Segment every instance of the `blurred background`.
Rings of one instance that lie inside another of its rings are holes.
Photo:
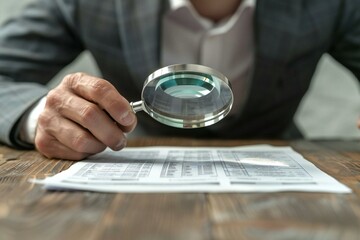
[[[324,138],[360,139],[360,130],[357,129],[356,122],[360,114],[360,90],[359,83],[349,71],[340,65],[329,56],[325,54],[319,64],[310,89],[308,93],[305,97],[296,115],[296,122],[307,138],[311,139]],[[92,58],[88,52],[84,52],[77,60],[57,75],[49,85],[54,86],[67,73],[80,71],[99,76],[99,71]],[[9,0],[1,0],[0,5],[0,24],[7,19],[21,13],[24,6],[34,0],[19,0],[15,1]]]

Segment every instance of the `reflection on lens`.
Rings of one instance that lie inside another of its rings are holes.
[[[233,95],[227,79],[224,75],[210,68],[198,65],[190,64],[184,65],[174,65],[161,69],[150,75],[144,85],[142,96],[144,110],[158,121],[170,126],[182,128],[195,128],[208,126],[217,122],[226,116],[232,107],[233,99]]]
[[[156,87],[156,91],[160,87],[163,91],[173,97],[184,98],[196,98],[201,97],[208,94],[212,91],[215,86],[211,76],[207,74],[195,73],[187,72],[181,73],[172,73],[162,77],[161,76]]]

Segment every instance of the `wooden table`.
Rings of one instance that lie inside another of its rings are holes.
[[[274,193],[223,193],[219,194],[197,193],[115,194],[74,191],[44,191],[41,186],[28,183],[28,179],[33,177],[40,178],[55,174],[70,167],[72,161],[46,159],[35,151],[18,151],[0,145],[0,240],[7,239],[126,239],[238,239],[319,239],[323,240],[342,239],[360,239],[360,141],[294,141],[290,142],[274,141],[204,141],[188,139],[160,139],[137,139],[129,142],[129,146],[169,145],[184,146],[231,146],[264,143],[276,145],[289,145],[321,169],[353,189],[353,194],[307,193],[298,192]]]

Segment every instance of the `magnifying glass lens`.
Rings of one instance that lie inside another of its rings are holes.
[[[172,73],[167,75],[169,76],[160,77],[156,86],[156,90],[162,91],[170,96],[167,97],[184,98],[196,98],[204,96],[208,94],[212,91],[215,86],[211,76],[206,74],[188,72],[180,72],[178,73]]]
[[[155,119],[167,125],[180,128],[195,128],[209,126],[221,120],[230,111],[233,101],[233,95],[230,86],[226,77],[212,69],[198,65],[189,64],[185,65],[173,65],[157,71],[152,75],[150,75],[144,86],[142,94],[142,105],[144,110]]]

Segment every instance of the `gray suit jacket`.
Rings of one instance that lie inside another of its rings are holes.
[[[38,99],[47,93],[46,83],[60,70],[72,61],[86,48],[92,53],[105,79],[113,83],[129,101],[139,100],[144,79],[153,71],[159,67],[159,57],[162,14],[168,9],[167,1],[155,0],[103,0],[99,1],[81,0],[37,0],[34,4],[28,7],[20,17],[8,22],[0,28],[0,141],[15,146],[24,146],[17,138],[17,124],[23,113]],[[197,137],[242,138],[274,138],[283,137],[286,130],[290,125],[299,103],[307,90],[318,61],[326,51],[360,78],[360,0],[354,0],[257,0],[255,22],[256,56],[255,71],[246,105],[241,114],[226,118],[212,127],[196,130],[184,130],[163,126],[143,114],[138,114],[139,120],[152,134],[183,135]]]

